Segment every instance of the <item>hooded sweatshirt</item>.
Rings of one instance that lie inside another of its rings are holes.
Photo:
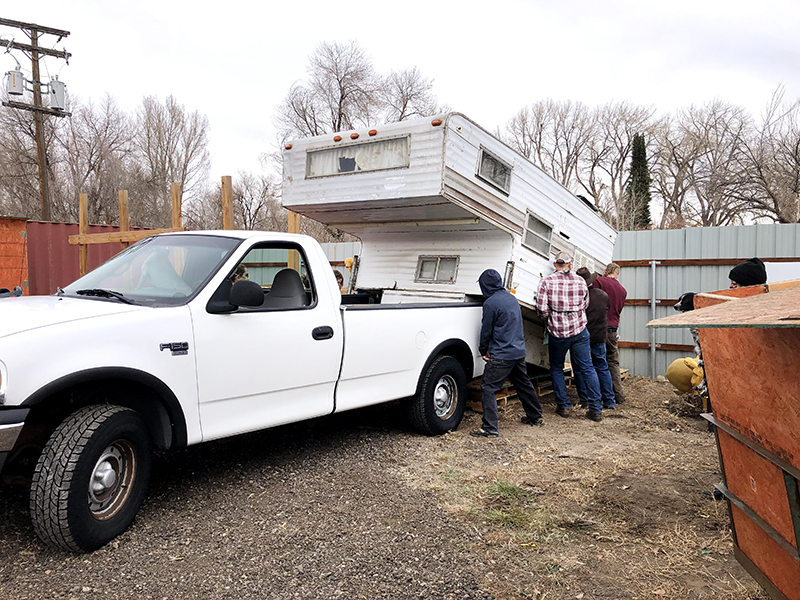
[[[501,275],[495,270],[489,269],[482,273],[479,279],[479,283],[484,299],[479,350],[482,356],[488,354],[491,359],[510,360],[525,359],[526,353],[521,312],[519,304],[513,295],[503,288]]]

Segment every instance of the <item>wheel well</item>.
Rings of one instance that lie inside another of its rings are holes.
[[[67,416],[82,407],[94,404],[106,404],[124,406],[137,411],[146,423],[156,448],[167,449],[185,446],[187,437],[184,416],[177,398],[163,382],[146,373],[129,369],[96,369],[71,375],[51,383],[30,396],[22,405],[31,409],[22,433],[29,429],[38,439],[44,434],[44,441]]]
[[[438,345],[430,355],[423,368],[420,375],[420,380],[418,384],[418,390],[424,376],[433,361],[440,356],[452,356],[461,364],[468,382],[472,379],[474,364],[474,358],[471,350],[468,344],[462,340],[458,339],[451,339],[445,341]]]

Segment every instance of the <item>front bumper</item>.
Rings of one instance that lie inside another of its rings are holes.
[[[1,472],[7,457],[14,447],[18,437],[24,426],[24,422],[29,412],[29,408],[16,408],[0,410],[0,472]]]

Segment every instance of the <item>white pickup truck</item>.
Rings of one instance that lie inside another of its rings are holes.
[[[30,482],[31,514],[35,530],[45,543],[76,552],[92,552],[128,528],[144,499],[154,448],[170,449],[398,399],[407,399],[412,425],[429,436],[453,430],[463,417],[467,379],[480,375],[484,366],[478,352],[481,309],[478,301],[387,304],[378,292],[342,296],[321,246],[306,235],[223,231],[167,234],[144,239],[52,296],[3,298],[0,302],[0,464],[4,480]]]

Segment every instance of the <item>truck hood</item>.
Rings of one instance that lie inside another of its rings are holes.
[[[146,307],[129,305],[113,301],[106,301],[97,299],[48,296],[33,296],[29,297],[8,298],[0,299],[0,337],[4,337],[25,331],[62,323],[140,310],[146,310]]]

